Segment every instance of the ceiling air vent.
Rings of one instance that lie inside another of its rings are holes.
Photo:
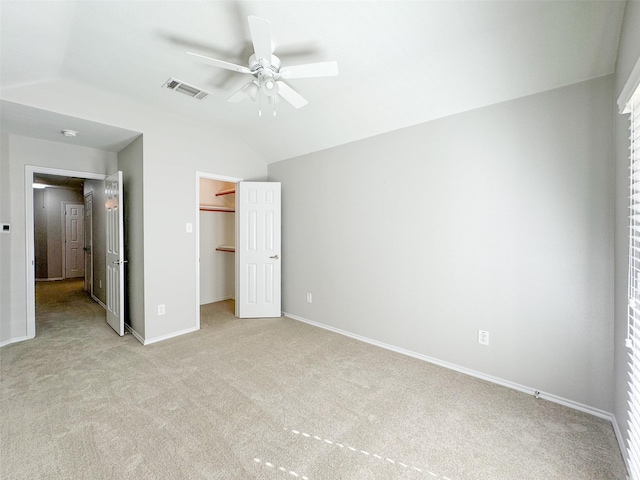
[[[201,100],[207,97],[210,93],[191,85],[187,84],[181,81],[174,78],[169,78],[163,86],[165,87],[184,94],[197,99]]]

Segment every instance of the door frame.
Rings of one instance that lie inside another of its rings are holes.
[[[201,318],[200,311],[200,207],[200,178],[222,181],[236,184],[244,180],[241,178],[221,175],[198,171],[196,171],[195,180],[195,226],[194,231],[195,237],[196,279],[196,322],[195,326],[196,330],[200,330],[200,322]]]
[[[63,279],[67,279],[66,248],[67,233],[66,228],[66,207],[69,205],[75,205],[83,207],[83,223],[84,221],[84,203],[63,201],[62,204],[62,273]],[[84,222],[83,224],[83,246],[84,244]]]
[[[25,265],[26,273],[26,301],[27,323],[27,338],[34,338],[36,334],[35,307],[35,267],[34,222],[33,181],[34,173],[38,173],[97,180],[105,180],[108,175],[89,172],[67,170],[54,168],[25,165],[25,206],[26,210],[25,214],[26,222],[25,228],[26,234],[26,261]]]

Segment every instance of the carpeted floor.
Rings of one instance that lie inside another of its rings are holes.
[[[232,301],[203,306],[201,331],[144,347],[130,335],[120,338],[105,323],[103,309],[91,301],[77,281],[38,283],[37,339],[0,348],[1,370],[0,397],[0,478],[5,479],[319,479],[566,480],[625,479],[625,469],[610,422],[589,415],[288,319],[239,320],[234,317]]]

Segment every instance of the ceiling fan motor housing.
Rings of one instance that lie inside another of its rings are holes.
[[[256,76],[262,71],[268,71],[264,73],[267,73],[271,72],[273,76],[277,78],[280,70],[281,62],[279,58],[275,55],[271,55],[271,65],[265,66],[259,62],[254,53],[249,58],[248,64],[250,69]]]

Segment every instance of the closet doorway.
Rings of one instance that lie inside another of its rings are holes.
[[[197,328],[200,328],[200,306],[231,299],[235,300],[236,283],[235,244],[235,186],[243,179],[200,172],[196,172],[196,194],[197,209],[195,234],[196,238],[197,269],[196,276],[196,296]]]

